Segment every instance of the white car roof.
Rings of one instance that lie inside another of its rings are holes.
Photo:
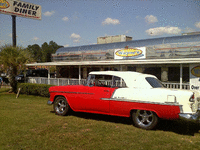
[[[128,87],[139,88],[151,88],[150,84],[147,82],[145,78],[148,77],[150,77],[157,78],[153,75],[146,74],[130,71],[92,71],[94,72],[90,72],[89,75],[106,75],[117,76],[123,78],[125,82]]]

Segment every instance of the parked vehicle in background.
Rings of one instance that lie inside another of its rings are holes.
[[[25,82],[25,77],[48,77],[48,70],[46,69],[36,69],[34,70],[26,70],[26,73],[22,72],[17,76],[15,77],[16,81],[21,82]]]
[[[9,81],[7,77],[0,77],[0,83],[1,85],[5,85],[9,84]]]
[[[192,91],[186,90],[169,89],[165,88],[162,84],[156,77],[152,75],[139,73],[135,72],[125,71],[100,71],[89,73],[86,85],[55,86],[49,88],[50,98],[47,104],[53,104],[53,106],[55,113],[62,116],[67,115],[70,109],[77,112],[84,112],[101,114],[118,116],[127,117],[131,117],[133,122],[137,127],[145,129],[153,129],[157,124],[159,119],[171,119],[169,120],[183,119],[189,121],[200,122],[200,101],[194,97],[194,93]]]

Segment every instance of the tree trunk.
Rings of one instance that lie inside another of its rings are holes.
[[[15,92],[16,94],[17,90],[17,80],[16,82],[15,78],[17,74],[17,67],[16,66],[12,66],[10,67],[9,76],[9,81],[12,88],[12,92]]]

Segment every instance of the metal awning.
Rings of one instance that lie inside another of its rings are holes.
[[[36,63],[26,64],[26,66],[75,66],[98,65],[122,65],[131,64],[135,65],[139,64],[143,65],[142,64],[146,65],[144,64],[189,64],[200,63],[200,58],[184,58],[180,59],[147,59],[123,60],[118,60],[100,61],[82,61],[64,62],[54,62]]]

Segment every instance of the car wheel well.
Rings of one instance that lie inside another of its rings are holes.
[[[55,95],[53,108],[55,112],[55,114],[63,116],[68,115],[71,109],[67,100],[65,97],[66,96],[61,95],[57,95],[56,97]]]
[[[132,117],[133,112],[136,112],[138,110],[144,110],[142,109],[132,109],[130,112],[130,117]],[[157,117],[159,118],[159,117],[155,111],[151,110],[150,111],[154,112]],[[147,108],[146,110],[148,110]]]
[[[57,97],[62,97],[66,99],[63,95],[56,95],[54,98],[54,102]]]

